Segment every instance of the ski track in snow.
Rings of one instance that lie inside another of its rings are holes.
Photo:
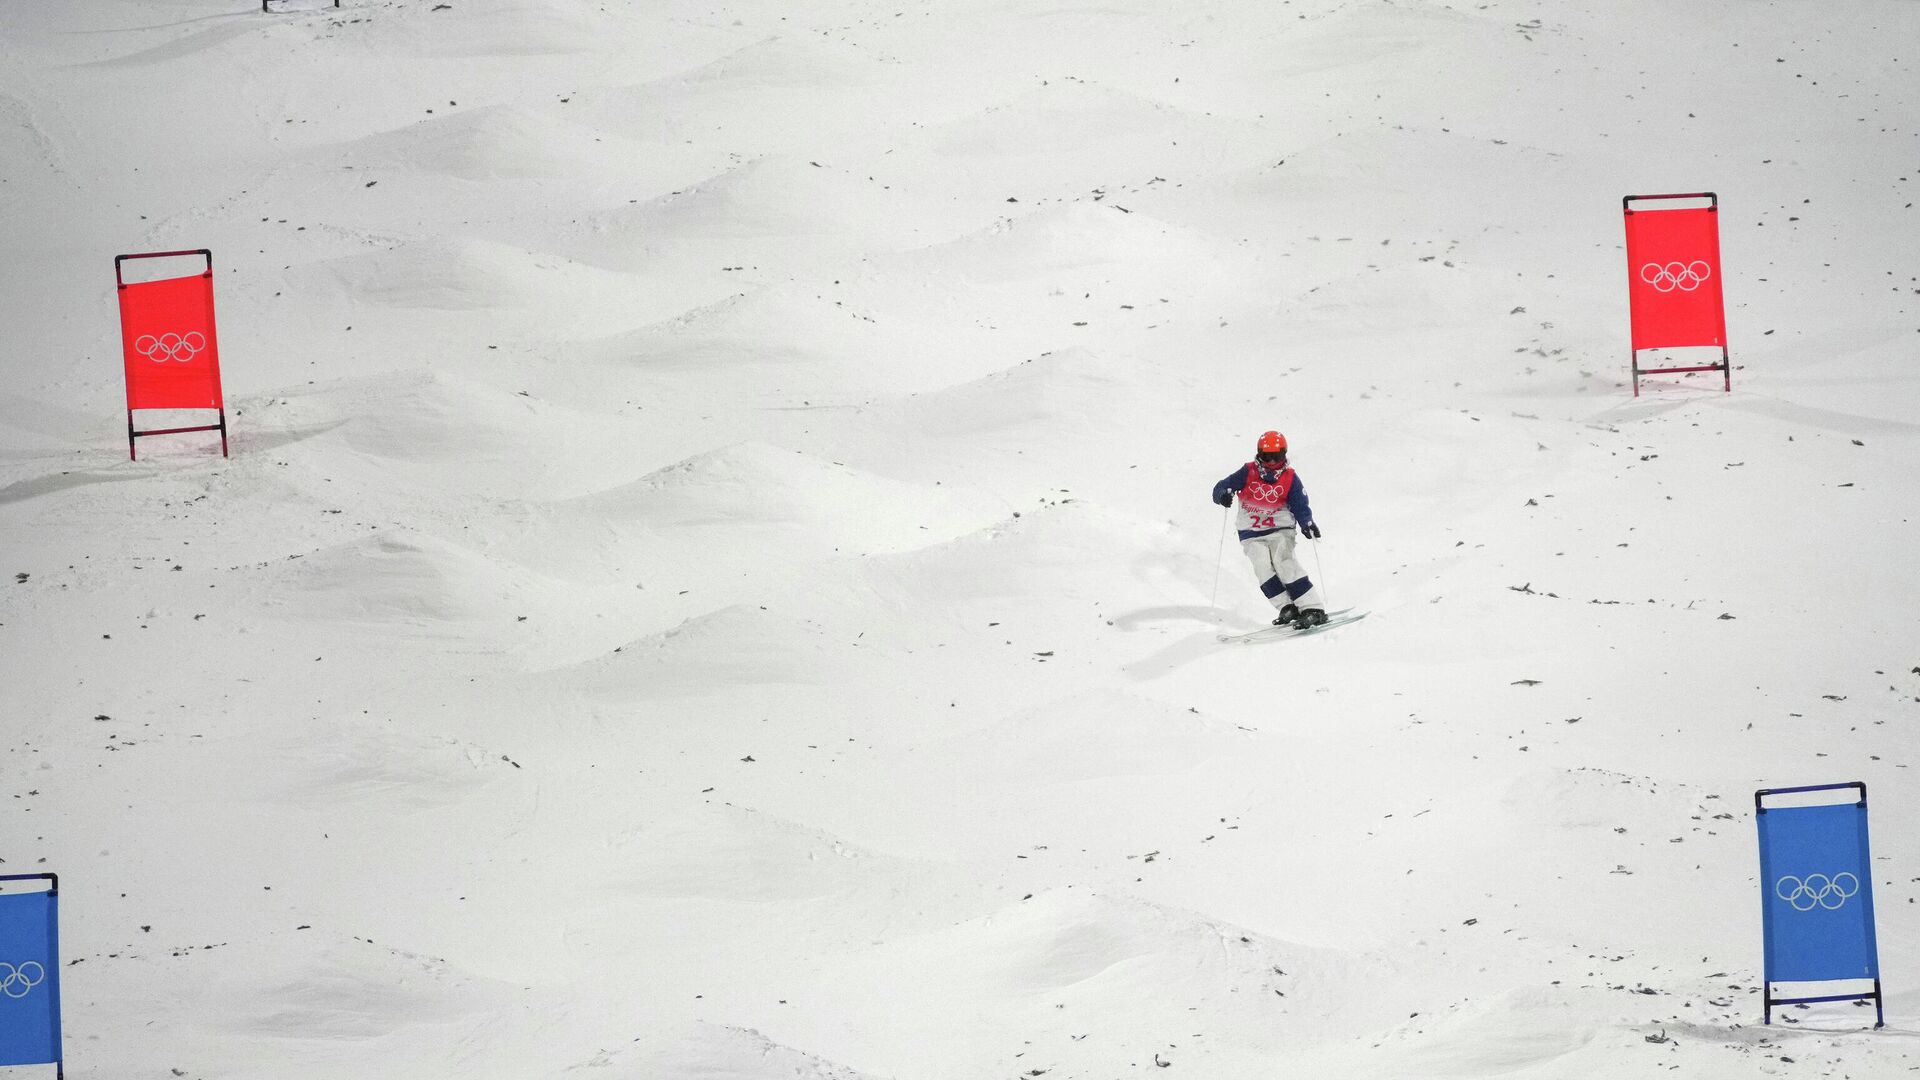
[[[1920,10],[1890,0],[1826,9],[1652,0],[1586,7],[1359,2],[731,6],[284,0],[272,17],[202,0],[12,6],[0,24],[0,206],[8,222],[0,406],[0,644],[9,719],[0,742],[0,871],[61,873],[67,1053],[78,1075],[707,1077],[716,1080],[1172,1076],[1450,1077],[1897,1076],[1914,1070],[1914,737],[1920,694],[1913,573],[1919,283],[1912,268]],[[1751,790],[1856,778],[1872,784],[1888,1033],[1841,1003],[1759,1028]],[[152,440],[123,461],[112,255],[198,246],[214,250],[233,458],[195,434]],[[1619,196],[1707,188],[1720,192],[1734,393],[1706,374],[1626,383]],[[1206,493],[1269,427],[1285,431],[1327,537],[1301,554],[1330,601],[1370,617],[1284,646],[1221,645],[1271,618]]]

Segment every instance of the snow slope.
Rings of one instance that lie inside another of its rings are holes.
[[[0,538],[2,871],[63,875],[67,1052],[75,1076],[819,1078],[1405,1077],[1898,1076],[1920,1067],[1915,812],[1920,461],[1915,189],[1920,187],[1920,8],[1896,0],[1517,4],[1512,0],[611,4],[576,0],[282,0],[0,4]],[[1760,1028],[1752,789],[1857,778],[1872,786],[1888,1032],[1842,1003]],[[193,435],[150,440],[126,462],[111,256],[204,245],[215,252],[233,458]],[[1704,188],[1721,193],[1734,393],[1706,375],[1627,385],[1620,196]],[[1219,646],[1269,616],[1206,493],[1270,426],[1285,431],[1327,537],[1306,558],[1334,605],[1372,609],[1366,622],[1287,645]]]

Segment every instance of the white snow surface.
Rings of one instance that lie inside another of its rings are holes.
[[[238,0],[0,2],[0,686],[0,872],[62,874],[66,1055],[75,1078],[1214,1078],[1906,1076],[1920,1066],[1920,735],[1919,528],[1920,6],[1908,0],[1123,0],[713,1],[277,0],[269,16]],[[1760,1027],[1754,788],[1851,780],[1870,784],[1888,1031],[1845,1002]],[[126,461],[113,255],[212,248],[233,456],[205,434],[150,438]],[[1734,375],[1656,376],[1630,396],[1621,195],[1718,191]],[[1366,621],[1292,643],[1220,645],[1271,617],[1207,495],[1268,427],[1286,432],[1326,538],[1304,555],[1332,604],[1371,610]]]

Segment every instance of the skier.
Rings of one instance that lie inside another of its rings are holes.
[[[1304,488],[1294,470],[1287,465],[1287,439],[1277,431],[1267,431],[1257,441],[1256,458],[1214,485],[1212,501],[1223,507],[1231,506],[1235,493],[1239,495],[1238,536],[1262,590],[1278,611],[1274,626],[1292,623],[1298,630],[1326,623],[1327,617],[1320,594],[1294,555],[1297,533],[1316,540],[1321,534],[1313,519]]]

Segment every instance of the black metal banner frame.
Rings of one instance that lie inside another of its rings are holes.
[[[44,872],[41,873],[0,875],[0,882],[11,881],[44,880],[48,882],[47,894],[54,899],[57,912],[58,877],[56,873]],[[57,1046],[56,1067],[56,1080],[64,1080],[64,1051],[62,1046]],[[58,998],[56,994],[53,1010],[55,1029],[59,1029]],[[55,939],[57,952],[57,913],[53,917],[55,921]],[[57,954],[51,958],[57,969],[58,959]]]
[[[261,0],[263,13],[270,13],[269,0]],[[340,0],[333,0],[332,7],[336,9],[341,8]]]
[[[217,424],[136,431],[132,408],[127,409],[127,424],[130,460],[138,460],[134,441],[139,437],[206,431],[218,431],[221,437],[223,458],[229,456],[227,424],[223,404],[218,410],[219,419]],[[201,256],[207,261],[202,276],[211,281],[213,274],[210,248],[175,251],[117,255],[114,260],[117,290],[123,290],[128,287],[123,275],[123,262],[127,260],[157,258]]]
[[[1872,992],[1787,998],[1774,996],[1770,970],[1763,974],[1763,1024],[1771,1025],[1771,1012],[1774,1007],[1784,1005],[1873,1000],[1876,1010],[1875,1029],[1884,1027],[1884,999],[1880,978],[1874,977]],[[1865,810],[1867,803],[1867,789],[1863,781],[1755,790],[1755,815],[1765,814],[1769,809],[1762,800],[1767,796],[1836,790],[1857,789],[1858,797],[1854,804]]]
[[[1730,357],[1727,344],[1722,340],[1722,361],[1717,364],[1661,368],[1641,368],[1638,364],[1638,350],[1630,347],[1630,365],[1632,372],[1634,397],[1639,397],[1639,383],[1641,375],[1717,371],[1723,372],[1724,390],[1730,393]],[[1631,204],[1636,201],[1645,201],[1687,199],[1706,199],[1710,202],[1706,209],[1717,215],[1717,193],[1711,192],[1649,195],[1630,195],[1622,198],[1623,214],[1630,215],[1635,212]]]

